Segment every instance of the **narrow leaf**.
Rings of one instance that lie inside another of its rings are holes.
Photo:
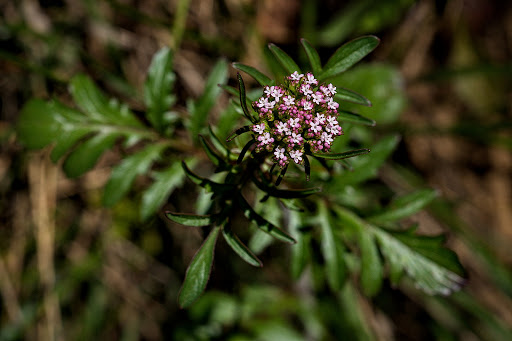
[[[288,73],[291,74],[295,72],[296,71],[300,73],[301,73],[301,71],[299,67],[292,58],[281,49],[277,46],[274,44],[269,44],[268,47],[275,57]]]
[[[232,141],[234,138],[242,134],[250,131],[251,130],[251,126],[245,126],[240,128],[239,128],[236,130],[231,134],[229,136],[226,140],[228,142]]]
[[[144,84],[144,100],[145,104],[148,109],[147,114],[147,118],[156,129],[161,132],[164,127],[165,123],[164,117],[166,112],[174,103],[176,99],[171,93],[175,79],[175,75],[172,71],[173,54],[169,48],[164,47],[154,55],[150,66],[148,72],[147,78]]]
[[[169,211],[165,212],[167,218],[174,222],[184,225],[196,227],[199,227],[211,225],[215,222],[215,217],[208,215],[199,215],[183,213],[176,213]]]
[[[438,196],[438,192],[436,190],[428,189],[423,189],[404,196],[391,203],[389,207],[381,213],[368,218],[369,221],[378,224],[382,224],[390,222],[398,221],[414,214],[422,209]]]
[[[98,134],[76,147],[66,159],[63,165],[63,169],[68,177],[77,177],[83,174],[94,166],[99,158],[103,153],[105,151],[113,146],[116,140],[121,135],[117,134]]]
[[[317,51],[316,50],[306,39],[302,38],[301,43],[305,51],[312,69],[313,73],[313,74],[317,75],[320,74],[322,68],[320,58]]]
[[[184,161],[182,161],[182,166],[186,174],[193,182],[202,187],[205,188],[206,191],[218,193],[228,192],[234,190],[235,187],[232,185],[218,183],[205,178],[199,176],[194,173],[189,169]]]
[[[225,60],[221,60],[216,63],[210,73],[205,85],[205,87],[201,96],[189,110],[191,114],[190,121],[190,128],[192,136],[196,138],[201,129],[205,126],[208,115],[215,103],[222,89],[218,85],[226,82],[227,78],[227,64]]]
[[[341,73],[347,70],[376,48],[380,41],[376,36],[364,36],[353,40],[341,46],[329,59],[318,77],[319,81],[323,80]]]
[[[340,256],[342,254],[338,248],[342,248],[342,244],[338,242],[334,234],[333,227],[330,215],[325,203],[319,203],[318,208],[318,215],[321,232],[321,249],[323,257],[325,261],[325,269],[329,286],[333,291],[337,291],[341,289],[344,283],[347,273],[345,262]]]
[[[243,79],[240,74],[241,73],[237,73],[238,83],[239,81],[239,87],[240,103],[245,117],[253,123],[256,123],[255,119],[251,114],[247,106],[246,97],[246,91]]]
[[[305,154],[304,156],[304,165],[305,169],[306,181],[309,181],[310,179],[310,171],[311,173],[310,167],[310,163],[308,158]]]
[[[285,242],[293,244],[296,242],[291,236],[281,229],[266,220],[253,210],[253,209],[241,195],[239,197],[238,203],[243,211],[244,215],[251,221],[255,223],[258,228],[267,233],[271,235],[277,239]]]
[[[210,145],[202,135],[199,135],[200,142],[202,145],[207,155],[210,160],[217,168],[216,172],[224,171],[229,169],[228,165],[224,160]]]
[[[181,308],[185,308],[191,305],[204,291],[208,282],[214,257],[215,244],[221,227],[219,225],[212,230],[207,238],[192,260],[187,270],[184,282],[179,293],[178,301]]]
[[[141,220],[144,221],[157,211],[164,203],[164,202],[168,197],[177,187],[181,186],[185,178],[185,174],[179,162],[174,162],[170,167],[160,172],[155,172],[151,175],[155,180],[149,188],[145,190],[142,196],[140,211]]]
[[[289,228],[291,234],[297,242],[291,249],[291,258],[290,260],[291,266],[290,266],[293,279],[298,280],[303,272],[306,266],[310,262],[311,256],[310,246],[309,244],[310,238],[309,234],[300,230],[301,222],[299,213],[294,211],[289,211]]]
[[[224,144],[220,139],[213,131],[212,127],[210,125],[209,127],[209,131],[211,138],[211,140],[214,146],[218,151],[222,153],[222,156],[230,160],[234,157],[231,152]]]
[[[237,160],[237,164],[243,163],[242,162],[244,157],[247,152],[256,142],[256,140],[252,139],[248,141],[241,151]]]
[[[368,154],[370,151],[370,149],[363,148],[365,149],[359,149],[341,153],[324,153],[326,154],[318,153],[313,153],[312,155],[316,157],[321,158],[328,160],[339,160],[357,156],[360,155]]]
[[[230,247],[245,261],[251,265],[258,267],[262,267],[262,262],[258,258],[247,246],[243,244],[240,240],[233,232],[229,224],[226,224],[222,230],[224,238]]]
[[[336,90],[335,99],[338,101],[344,101],[362,105],[364,106],[371,107],[372,105],[371,101],[365,97],[351,90],[339,87],[338,86]]]
[[[370,119],[358,114],[347,111],[338,111],[339,116],[337,117],[342,121],[349,122],[366,125],[371,126],[375,126],[376,124],[375,120]]]
[[[360,284],[364,294],[369,297],[371,297],[378,293],[382,285],[383,277],[383,268],[382,264],[373,235],[371,232],[364,229],[359,229],[358,234],[358,239],[361,255]]]
[[[262,86],[272,85],[275,82],[267,76],[262,73],[258,70],[250,66],[239,63],[232,63],[232,66],[236,69],[244,72],[248,74],[252,77]]]
[[[276,180],[275,185],[276,187],[279,186],[279,185],[284,177],[287,171],[288,165],[287,165],[281,169],[281,171],[278,176]]]
[[[274,187],[269,186],[262,182],[254,178],[252,180],[255,185],[260,189],[272,197],[288,199],[303,198],[317,193],[321,191],[321,188],[295,189],[278,189]]]
[[[126,158],[117,166],[113,170],[104,190],[103,202],[105,206],[110,207],[116,203],[127,193],[136,177],[136,176],[147,172],[153,163],[160,155],[160,154],[166,145],[161,143],[149,145],[140,151]]]

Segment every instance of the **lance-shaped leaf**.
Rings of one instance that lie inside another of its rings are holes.
[[[232,155],[230,151],[219,138],[214,132],[211,126],[209,126],[209,131],[211,138],[211,140],[214,146],[222,155],[224,157],[231,159]]]
[[[179,293],[178,301],[181,308],[185,308],[191,305],[204,291],[208,282],[213,262],[216,242],[221,227],[217,226],[212,230],[207,238],[192,260],[187,270],[184,282]]]
[[[225,140],[228,142],[232,141],[233,139],[242,134],[250,131],[251,130],[251,126],[244,126],[240,128],[239,128],[229,135],[229,137]]]
[[[185,177],[185,174],[179,162],[175,162],[168,168],[158,172],[154,172],[152,175],[154,181],[148,189],[144,191],[142,198],[140,210],[141,220],[144,221],[157,211],[175,188],[182,185]]]
[[[312,155],[316,157],[321,158],[328,160],[339,160],[357,156],[360,155],[368,154],[370,151],[370,149],[362,148],[364,149],[359,149],[341,153],[312,153]]]
[[[365,97],[351,90],[339,87],[337,87],[337,92],[335,95],[335,99],[338,101],[345,101],[369,107],[373,106],[372,105],[372,103]]]
[[[239,87],[240,103],[244,114],[247,119],[254,123],[256,122],[255,118],[252,116],[247,106],[246,97],[246,91],[243,79],[240,74],[241,73],[237,73],[237,77],[239,85]]]
[[[290,74],[294,73],[296,71],[300,73],[301,73],[301,71],[299,67],[292,58],[281,49],[277,46],[274,44],[269,44],[268,47],[275,57],[287,72]]]
[[[276,188],[280,184],[286,173],[288,168],[288,165],[284,165],[286,166],[282,168],[281,171],[278,176],[276,180],[275,184]]]
[[[113,146],[116,140],[121,134],[110,133],[108,134],[99,134],[86,141],[75,148],[66,159],[63,165],[63,169],[68,177],[77,177],[83,174],[94,166],[99,158],[103,153],[105,151]]]
[[[291,249],[291,257],[290,261],[291,265],[291,271],[292,277],[296,280],[298,280],[303,272],[307,264],[311,261],[310,238],[311,238],[310,233],[301,230],[301,221],[299,213],[295,211],[289,211],[289,226],[291,235],[298,241]]]
[[[322,71],[318,77],[319,81],[323,80],[341,73],[347,70],[376,48],[380,41],[376,36],[364,36],[353,40],[343,45],[337,49],[327,62]]]
[[[254,210],[240,194],[239,198],[238,203],[244,214],[249,220],[255,223],[258,228],[274,237],[279,240],[292,244],[296,242],[291,236],[284,231],[268,221],[262,217],[256,212]]]
[[[235,187],[232,185],[218,183],[205,178],[201,177],[194,173],[189,169],[184,161],[182,161],[182,166],[186,174],[193,182],[202,187],[207,191],[217,193],[221,193],[230,191],[234,190]]]
[[[304,166],[306,178],[306,181],[309,181],[310,179],[310,172],[311,174],[310,163],[308,158],[305,154],[304,157]]]
[[[173,57],[172,52],[169,48],[164,47],[155,54],[152,60],[144,86],[144,101],[147,108],[147,118],[156,129],[161,132],[164,127],[165,123],[164,119],[166,111],[175,103],[176,97],[170,93],[175,80],[175,75],[172,71],[172,67]]]
[[[216,220],[216,216],[206,215],[199,215],[183,213],[176,213],[169,211],[165,212],[166,217],[172,221],[180,224],[189,226],[198,227],[206,226],[214,224]]]
[[[375,126],[376,122],[374,120],[370,119],[358,114],[347,111],[343,111],[342,110],[338,111],[338,118],[342,121],[349,122],[366,125],[371,126]]]
[[[233,63],[232,66],[236,69],[245,72],[255,79],[258,83],[262,86],[272,85],[275,82],[267,76],[262,73],[258,70],[250,66],[239,63]]]
[[[436,190],[428,189],[422,189],[399,198],[391,203],[389,207],[388,207],[381,213],[368,218],[368,221],[378,224],[381,224],[398,221],[416,213],[427,205],[438,196],[438,192]]]
[[[322,68],[320,58],[317,51],[316,50],[306,39],[302,38],[301,43],[305,51],[312,69],[313,73],[313,74],[317,75],[320,74]]]
[[[272,186],[270,186],[254,178],[252,180],[255,185],[261,190],[273,197],[286,199],[303,198],[313,194],[315,194],[321,191],[321,188],[316,188],[318,187],[313,188],[303,189],[278,189]]]
[[[208,157],[213,164],[217,167],[216,172],[219,172],[229,170],[230,168],[228,164],[225,161],[210,145],[202,135],[199,135],[199,138],[202,145]]]
[[[347,270],[342,254],[343,246],[338,238],[337,239],[334,233],[334,227],[331,216],[325,202],[320,202],[318,206],[318,219],[321,231],[321,249],[323,257],[325,261],[325,269],[328,283],[333,291],[337,291],[341,289],[345,281],[347,274]]]
[[[138,175],[146,173],[153,163],[160,155],[160,154],[167,144],[162,143],[149,145],[140,151],[126,158],[117,166],[113,170],[104,190],[103,202],[105,206],[110,207],[116,203],[127,193],[136,177]]]
[[[374,236],[371,232],[364,229],[358,229],[358,241],[361,254],[360,284],[364,294],[367,296],[371,297],[378,293],[382,285],[383,279],[383,266],[378,251]]]
[[[438,294],[447,295],[454,291],[458,290],[465,281],[463,277],[464,271],[455,254],[442,246],[443,237],[436,237],[416,236],[409,232],[401,233],[390,233],[362,220],[353,213],[341,207],[337,207],[336,212],[338,217],[337,221],[342,226],[359,230],[364,230],[372,234],[379,244],[382,253],[396,276],[402,270],[414,281],[417,286],[429,294]]]
[[[235,88],[231,86],[224,84],[219,84],[218,86],[222,88],[224,90],[230,94],[234,96],[239,97],[239,91]]]
[[[228,244],[243,260],[252,265],[257,267],[261,267],[262,263],[254,253],[244,244],[240,240],[233,232],[229,224],[225,224],[222,230],[224,238]]]

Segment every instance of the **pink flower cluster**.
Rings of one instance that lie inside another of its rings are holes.
[[[257,134],[257,141],[256,152],[268,151],[273,153],[274,161],[282,167],[286,166],[291,160],[298,164],[302,163],[306,144],[312,152],[328,152],[333,141],[336,137],[342,134],[342,130],[337,120],[338,114],[337,110],[339,105],[333,98],[337,89],[331,84],[319,84],[312,73],[302,74],[295,72],[285,78],[284,84],[280,86],[265,86],[264,95],[252,104],[261,120],[250,128]]]

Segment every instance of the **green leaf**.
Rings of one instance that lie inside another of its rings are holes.
[[[279,240],[289,243],[293,244],[296,242],[291,236],[281,229],[266,220],[257,213],[254,210],[240,194],[239,198],[238,203],[243,211],[244,215],[251,221],[256,224],[258,228],[274,237]]]
[[[232,141],[235,138],[242,134],[250,131],[251,130],[251,126],[243,126],[243,127],[236,129],[234,132],[230,134],[226,140],[228,142]]]
[[[205,188],[206,191],[218,193],[222,193],[232,191],[236,188],[232,185],[218,183],[199,176],[194,173],[189,169],[184,161],[182,161],[182,166],[186,174],[193,182],[202,187]]]
[[[189,110],[191,115],[190,120],[190,125],[191,135],[196,138],[200,131],[206,124],[206,120],[210,111],[213,107],[222,89],[218,85],[226,82],[227,78],[227,64],[225,60],[219,60],[214,66],[206,82],[202,96],[197,101]]]
[[[334,193],[339,193],[340,189],[348,185],[354,185],[376,176],[379,168],[391,154],[396,147],[399,141],[398,136],[387,136],[372,146],[372,150],[371,157],[354,158],[351,162],[353,171],[349,172],[344,172],[342,176],[338,176],[333,179],[334,183],[330,186],[326,187],[326,190],[332,191]]]
[[[239,63],[232,63],[232,66],[236,69],[244,72],[248,74],[252,77],[262,86],[273,85],[274,81],[264,74],[262,73],[258,70],[250,66]]]
[[[94,166],[100,156],[108,149],[112,148],[116,140],[121,134],[111,133],[109,134],[98,134],[76,147],[69,155],[66,159],[63,165],[63,169],[68,177],[77,177],[83,174]]]
[[[233,232],[229,224],[225,224],[222,230],[224,238],[228,244],[243,260],[252,265],[256,267],[262,267],[262,262],[258,258],[247,246],[243,244],[240,240]]]
[[[175,162],[168,168],[160,172],[155,172],[151,175],[155,180],[151,186],[143,193],[140,211],[141,220],[144,221],[157,211],[168,197],[175,189],[183,184],[185,178],[185,174],[181,165],[179,162]]]
[[[198,227],[206,226],[214,224],[216,220],[216,216],[206,215],[199,215],[183,213],[175,213],[170,211],[166,211],[165,214],[167,218],[176,223],[189,226]]]
[[[318,206],[318,219],[321,231],[321,249],[323,257],[325,261],[325,269],[329,286],[333,291],[337,291],[341,289],[345,281],[347,275],[347,271],[345,263],[342,257],[342,252],[343,246],[339,240],[335,236],[333,231],[334,227],[331,220],[331,217],[326,204],[321,202]]]
[[[114,100],[109,101],[101,91],[96,86],[92,80],[87,76],[79,74],[73,77],[70,82],[70,91],[73,98],[78,107],[83,110],[84,114],[94,121],[101,122],[105,122],[141,127],[142,125],[126,106],[122,106]]]
[[[314,75],[316,75],[320,74],[321,70],[322,70],[320,58],[317,51],[316,50],[306,39],[302,38],[301,43],[305,51],[312,69]]]
[[[185,308],[191,305],[203,292],[206,287],[209,278],[214,257],[214,251],[217,238],[221,227],[217,226],[212,230],[207,238],[192,260],[187,270],[184,282],[179,293],[178,301],[181,308]]]
[[[383,277],[383,267],[377,248],[374,236],[371,232],[364,229],[359,229],[358,234],[358,239],[361,255],[360,284],[364,294],[369,297],[371,297],[378,293],[382,285]]]
[[[283,189],[278,189],[272,186],[269,186],[253,177],[252,179],[253,183],[261,190],[273,197],[286,199],[303,198],[317,193],[321,191],[321,188],[296,189],[289,189],[281,190]]]
[[[55,144],[50,155],[52,161],[57,162],[61,157],[65,155],[67,151],[71,149],[74,146],[83,138],[91,132],[90,128],[85,127],[81,128],[76,126],[76,129],[65,131],[56,136],[55,137]]]
[[[347,111],[338,111],[339,116],[338,117],[341,121],[348,122],[350,122],[360,124],[371,126],[375,126],[376,124],[375,120],[370,119],[358,114]]]
[[[315,157],[322,158],[328,160],[339,160],[353,157],[361,155],[367,154],[371,151],[369,149],[364,148],[362,149],[353,150],[341,153],[313,153],[311,154]]]
[[[117,203],[128,191],[136,177],[138,175],[146,173],[153,163],[160,155],[162,151],[167,145],[163,143],[149,145],[140,151],[126,158],[117,166],[113,170],[104,190],[103,202],[105,206],[110,207]]]
[[[377,224],[381,224],[398,221],[414,214],[422,209],[438,196],[438,192],[436,190],[428,189],[422,189],[399,198],[396,200],[380,214],[369,217],[368,220],[373,223]]]
[[[211,140],[214,146],[222,155],[222,157],[229,159],[229,160],[234,159],[234,154],[233,156],[231,152],[224,144],[214,132],[211,126],[209,126],[209,131],[211,138]]]
[[[147,108],[147,117],[149,121],[158,131],[163,131],[165,124],[165,114],[168,110],[176,101],[176,97],[171,94],[172,88],[175,81],[175,75],[172,71],[173,56],[172,52],[168,47],[164,47],[157,52],[153,57],[144,86],[144,101]]]
[[[337,206],[338,223],[342,226],[359,230],[364,230],[372,234],[379,244],[381,252],[389,264],[396,279],[402,269],[414,282],[420,288],[429,294],[438,294],[447,295],[454,291],[459,290],[464,280],[457,272],[463,271],[454,253],[441,246],[442,240],[438,237],[415,236],[409,233],[396,234],[390,233],[364,221],[351,212]],[[427,254],[431,257],[435,256],[435,260],[426,256]]]
[[[301,225],[301,221],[299,213],[294,211],[289,211],[289,225],[290,233],[297,243],[291,247],[291,251],[290,268],[293,279],[298,280],[303,272],[306,266],[310,262],[311,256],[310,245],[310,234],[300,230]]]
[[[51,105],[44,101],[37,99],[31,99],[25,104],[21,110],[19,120],[16,127],[18,140],[30,149],[35,149],[42,148],[54,141],[55,137],[60,134],[60,126],[57,119],[52,111]]]
[[[240,103],[245,117],[253,123],[257,122],[256,121],[254,117],[251,114],[247,106],[246,97],[246,91],[243,79],[239,73],[237,73],[237,77],[239,85],[239,87]]]
[[[372,103],[365,97],[351,90],[339,87],[337,87],[336,90],[337,92],[334,97],[338,101],[343,101],[350,102],[368,107],[372,107]]]
[[[345,71],[355,64],[376,48],[380,41],[376,36],[364,36],[353,40],[343,45],[337,49],[327,62],[322,71],[317,77],[319,81],[332,77]]]
[[[202,145],[208,157],[213,164],[217,167],[216,172],[225,171],[230,169],[230,167],[225,161],[210,145],[202,135],[199,135],[200,142]]]
[[[301,73],[301,71],[299,67],[292,58],[276,45],[271,43],[268,46],[270,50],[276,58],[286,71],[290,74],[294,73],[296,71],[300,73]]]

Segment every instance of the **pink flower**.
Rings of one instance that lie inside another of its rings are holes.
[[[330,99],[328,103],[328,108],[333,110],[337,110],[337,109],[339,106],[340,105],[331,98]]]
[[[290,106],[294,104],[295,102],[295,98],[292,98],[294,97],[288,95],[283,98],[283,102],[284,100],[285,105]]]
[[[315,78],[313,74],[309,73],[306,74],[307,79],[306,82],[307,84],[316,85],[318,84],[318,82]]]
[[[291,80],[295,80],[297,81],[301,79],[304,75],[302,74],[298,74],[298,73],[296,70],[294,73],[289,76]]]
[[[252,127],[252,130],[257,133],[260,134],[262,134],[264,132],[265,128],[265,124],[263,123],[259,124],[257,124]]]
[[[278,133],[282,134],[283,133],[287,135],[290,135],[291,132],[290,131],[288,124],[284,123],[286,122],[277,121],[276,125],[275,126],[278,132]]]
[[[293,159],[296,164],[300,164],[302,160],[302,157],[303,153],[299,150],[293,150],[289,152],[291,158],[293,158]]]

